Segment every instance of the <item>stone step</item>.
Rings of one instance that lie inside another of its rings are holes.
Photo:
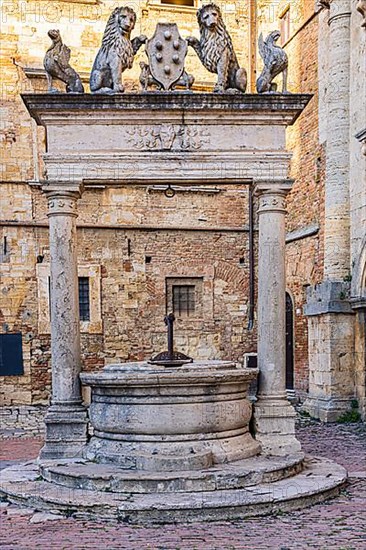
[[[261,483],[268,483],[291,477],[303,470],[304,453],[297,453],[291,456],[274,458],[268,458],[259,456],[227,464],[222,464],[202,470],[169,472],[158,472],[122,469],[116,465],[99,464],[82,460],[75,460],[71,465],[69,461],[43,461],[40,465],[41,476],[47,481],[70,488],[121,493],[166,493],[211,491],[225,489],[238,489]]]
[[[230,520],[295,510],[323,501],[327,498],[337,495],[345,484],[347,479],[347,473],[344,468],[327,459],[308,457],[306,461],[304,470],[289,479],[284,479],[270,483],[261,483],[240,489],[226,489],[213,491],[139,494],[125,493],[112,493],[105,491],[93,491],[82,489],[74,489],[47,482],[40,477],[38,465],[34,462],[14,466],[3,471],[1,476],[0,495],[13,503],[43,511],[49,510],[81,518],[98,519],[103,518],[132,523],[161,523]]]

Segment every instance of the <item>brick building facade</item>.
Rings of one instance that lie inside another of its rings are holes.
[[[243,360],[243,354],[256,351],[256,326],[250,327],[249,189],[216,185],[211,188],[197,186],[178,190],[173,198],[166,198],[163,186],[87,189],[79,205],[78,244],[80,291],[84,301],[82,328],[83,368],[92,370],[112,361],[144,359],[163,348],[165,340],[164,314],[174,306],[178,314],[176,333],[177,347],[196,358],[215,358]],[[64,41],[72,50],[72,62],[86,83],[109,13],[117,3],[110,1],[76,0],[52,2],[14,1],[3,2],[1,130],[2,163],[1,224],[2,233],[0,318],[2,334],[21,333],[24,375],[0,377],[0,406],[43,405],[48,402],[50,383],[49,286],[49,256],[46,205],[40,190],[40,181],[44,178],[42,156],[46,146],[46,137],[30,118],[20,98],[20,93],[47,89],[41,62],[49,43],[47,32],[51,27],[59,28]],[[309,368],[308,319],[304,312],[307,290],[324,281],[325,195],[327,172],[326,87],[328,40],[328,10],[305,0],[295,2],[259,0],[250,2],[219,2],[242,66],[246,67],[249,75],[249,91],[253,91],[261,60],[257,51],[257,36],[280,26],[290,60],[289,91],[313,93],[314,98],[296,124],[288,132],[288,148],[293,152],[292,173],[295,183],[288,200],[287,267],[289,319],[293,319],[293,342],[289,341],[289,370],[293,362],[293,384],[298,395],[303,398],[309,389]],[[350,96],[353,107],[349,146],[355,159],[350,161],[348,177],[352,174],[355,215],[349,216],[352,235],[352,250],[348,270],[358,269],[359,287],[352,290],[352,297],[362,297],[364,286],[362,237],[365,233],[365,161],[361,154],[361,145],[354,136],[366,126],[361,97],[365,89],[365,71],[362,65],[366,36],[356,4],[349,0],[353,23],[352,40],[354,44]],[[128,2],[138,13],[135,34],[152,35],[158,21],[176,21],[183,37],[198,33],[195,13],[201,2],[169,2],[152,0],[144,2]],[[361,306],[353,316],[355,322],[350,344],[356,357],[354,395],[363,411],[365,406],[364,345],[364,314]],[[196,76],[196,90],[212,89],[214,81],[191,50],[187,59],[187,70]],[[129,91],[138,89],[138,63],[146,56],[141,49],[125,79]],[[320,368],[310,357],[311,372]]]

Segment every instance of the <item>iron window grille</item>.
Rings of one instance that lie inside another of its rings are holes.
[[[89,281],[89,277],[78,277],[79,291],[79,303],[80,321],[90,321],[90,300]]]
[[[172,289],[173,301],[173,312],[180,316],[189,316],[195,313],[196,304],[195,289],[195,285],[173,285]]]

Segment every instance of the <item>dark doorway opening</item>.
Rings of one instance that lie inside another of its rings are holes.
[[[294,306],[293,301],[289,293],[286,293],[286,390],[294,390]]]

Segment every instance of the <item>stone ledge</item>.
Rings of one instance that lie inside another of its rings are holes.
[[[214,110],[232,114],[236,112],[242,116],[245,111],[252,112],[269,112],[272,117],[278,112],[282,112],[286,119],[285,123],[293,124],[311,99],[312,94],[233,94],[227,93],[219,94],[207,93],[150,92],[146,93],[106,94],[78,94],[54,93],[22,94],[21,96],[32,117],[41,125],[43,115],[47,113],[68,113],[78,111],[132,111],[178,111],[197,112]]]
[[[350,282],[341,282],[325,281],[313,287],[307,287],[307,301],[304,307],[304,313],[308,316],[312,316],[332,313],[343,314],[352,314],[353,312],[350,302]]]
[[[33,462],[11,467],[3,471],[0,488],[0,496],[15,504],[34,508],[40,511],[55,511],[78,518],[115,520],[133,524],[155,524],[185,522],[234,520],[300,509],[323,501],[330,497],[338,495],[347,481],[347,473],[345,469],[330,460],[308,457],[304,471],[290,478],[270,483],[260,483],[241,489],[231,489],[199,492],[195,491],[179,493],[161,494],[154,493],[141,495],[128,493],[119,494],[102,491],[92,491],[81,489],[73,489],[39,480],[39,470],[37,464]]]
[[[278,458],[271,458],[260,456],[200,470],[160,472],[122,469],[116,465],[94,463],[83,460],[77,460],[70,463],[63,461],[40,462],[40,472],[45,481],[73,489],[85,489],[95,491],[104,491],[114,493],[136,493],[140,494],[159,493],[181,493],[193,491],[199,492],[226,489],[239,489],[261,483],[270,483],[291,477],[303,471],[304,454],[300,452],[290,456]]]

